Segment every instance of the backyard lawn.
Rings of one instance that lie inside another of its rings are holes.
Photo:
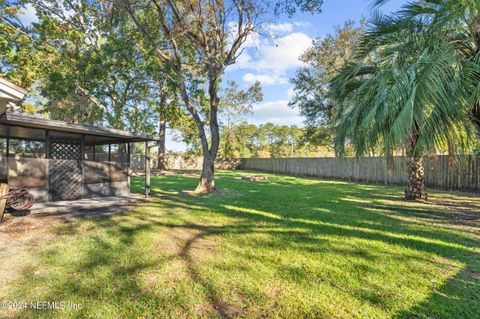
[[[152,200],[133,207],[126,213],[64,222],[52,222],[35,240],[29,241],[13,256],[0,250],[0,265],[13,269],[1,278],[0,301],[61,301],[82,306],[76,309],[41,311],[29,309],[0,310],[0,317],[91,318],[227,318],[232,317],[267,318],[480,318],[480,197],[472,195],[431,191],[429,203],[404,202],[403,188],[377,186],[270,175],[267,182],[252,182],[239,180],[247,172],[219,172],[217,182],[219,192],[197,197],[190,192],[197,184],[196,172],[169,176],[152,177]],[[133,191],[141,192],[143,178],[133,179]],[[18,240],[36,229],[14,235]],[[2,242],[3,250],[11,243]]]

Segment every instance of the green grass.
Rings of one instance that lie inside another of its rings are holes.
[[[20,276],[0,288],[0,300],[47,301],[68,301],[82,304],[82,310],[32,311],[4,312],[9,316],[57,318],[199,318],[203,317],[292,318],[480,318],[480,198],[467,194],[432,192],[430,203],[411,203],[402,200],[402,188],[377,186],[270,175],[268,182],[247,182],[239,179],[244,172],[220,172],[217,180],[218,192],[203,196],[194,196],[187,191],[195,188],[197,181],[193,176],[181,175],[152,178],[153,199],[124,214],[53,225],[47,232],[53,235],[36,244]],[[133,180],[133,190],[141,192],[142,178]]]

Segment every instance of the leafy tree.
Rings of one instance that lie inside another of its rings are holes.
[[[220,104],[219,91],[222,77],[226,68],[235,62],[241,51],[242,45],[256,30],[259,19],[271,3],[264,3],[253,0],[211,1],[183,1],[155,0],[146,3],[128,0],[119,1],[158,56],[159,60],[166,62],[174,72],[172,80],[179,88],[182,104],[191,116],[197,128],[203,155],[203,166],[197,192],[215,190],[214,177],[214,162],[220,146],[220,137],[218,115]],[[276,8],[279,13],[283,12],[294,13],[289,8],[300,6],[300,10],[318,10],[322,1],[313,1],[319,4],[312,7],[309,1],[283,1]]]
[[[20,2],[2,2],[2,19],[0,27],[5,37],[1,62],[3,75],[26,88],[38,93],[37,102],[43,106],[43,112],[48,113],[51,118],[87,124],[101,124],[116,128],[147,132],[152,132],[158,122],[152,120],[162,112],[167,112],[169,103],[163,105],[164,99],[163,81],[157,81],[159,74],[156,69],[163,66],[157,62],[153,63],[153,55],[147,49],[138,46],[140,36],[134,25],[115,11],[112,3],[107,1],[67,1],[36,0]],[[23,26],[20,15],[26,3],[31,4],[36,10],[39,21],[29,26]],[[29,61],[27,66],[16,61]],[[168,115],[173,119],[177,113],[173,112]]]
[[[32,2],[37,11],[39,22],[34,28],[38,35],[38,47],[43,48],[42,53],[47,64],[42,67],[42,72],[37,79],[41,95],[44,100],[44,109],[52,118],[87,124],[102,124],[121,129],[138,129],[138,124],[128,122],[129,118],[138,122],[137,116],[129,114],[134,109],[146,109],[151,99],[152,84],[146,72],[146,55],[134,46],[134,37],[136,33],[131,31],[131,27],[113,15],[109,20],[105,19],[111,7],[102,2],[67,1],[59,3],[55,1],[38,0]],[[139,115],[145,115],[149,113],[141,112]]]
[[[239,89],[238,84],[233,81],[229,81],[226,88],[223,89],[221,95],[219,112],[221,121],[222,138],[221,139],[222,157],[235,157],[232,146],[233,140],[232,131],[235,124],[244,121],[244,116],[250,112],[251,112],[254,103],[262,102],[263,98],[263,95],[260,82],[257,82],[246,90]]]
[[[306,50],[300,58],[305,65],[298,70],[295,77],[291,80],[294,86],[294,92],[289,105],[300,110],[301,115],[305,117],[305,123],[308,129],[306,131],[306,138],[313,143],[320,146],[328,146],[333,148],[334,144],[333,140],[334,130],[334,105],[328,96],[331,80],[339,71],[344,66],[353,58],[354,50],[355,45],[360,39],[364,31],[365,21],[361,21],[360,26],[356,26],[353,21],[348,21],[344,23],[342,27],[337,27],[334,33],[318,39],[314,40],[312,47]]]
[[[267,123],[258,126],[251,124],[243,123],[231,125],[227,133],[225,126],[222,130],[221,134],[224,144],[228,133],[229,141],[228,154],[223,153],[224,148],[221,149],[220,156],[237,158],[242,157],[287,157],[298,156],[302,157],[315,156],[321,151],[320,147],[310,144],[303,139],[305,129],[294,126],[278,125]]]
[[[16,1],[0,0],[0,76],[4,77],[22,87],[30,87],[36,79],[40,57],[36,53],[34,49],[33,33],[31,27],[25,26],[22,22],[20,18],[25,9],[24,5],[20,2]]]
[[[281,1],[276,1],[272,3],[274,7],[274,14],[277,15],[286,14],[290,17],[294,16],[298,11],[304,12],[308,12],[321,13],[321,8],[324,0],[279,0]]]

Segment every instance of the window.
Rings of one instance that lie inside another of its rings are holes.
[[[95,145],[95,161],[100,162],[104,162],[108,161],[108,145]]]
[[[34,158],[45,158],[45,143],[40,141],[35,141],[16,139],[10,139],[9,146],[9,156],[12,157],[21,156],[19,157]]]
[[[127,145],[126,143],[123,143],[119,144],[112,144],[111,147],[111,161],[116,162],[127,162]]]

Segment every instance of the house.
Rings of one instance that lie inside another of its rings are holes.
[[[24,98],[28,92],[10,82],[0,78],[0,181],[12,187],[25,187],[33,194],[37,201],[55,201],[107,196],[121,196],[128,195],[130,191],[130,183],[129,172],[132,143],[145,143],[145,150],[148,151],[148,142],[157,140],[151,136],[102,127],[73,124],[14,112],[14,106]],[[145,195],[148,196],[150,185],[149,156],[146,156],[146,180]]]

